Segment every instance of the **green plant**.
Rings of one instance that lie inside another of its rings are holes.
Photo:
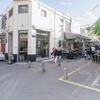
[[[89,32],[96,35],[100,36],[100,19],[99,19],[90,27]]]

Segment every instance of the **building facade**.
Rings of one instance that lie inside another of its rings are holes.
[[[6,17],[2,15],[0,15],[0,53],[5,53],[5,31],[6,21]]]
[[[63,40],[64,34],[65,33],[70,32],[71,26],[70,21],[70,17],[68,17],[50,7],[49,7],[43,3],[37,0],[13,0],[13,2],[11,4],[4,13],[6,16],[7,17],[6,26],[7,33],[6,34],[6,50],[5,52],[8,57],[11,54],[13,54],[15,63],[16,62],[19,61],[25,61],[29,60],[32,61],[36,61],[36,58],[39,57],[49,57],[51,52],[54,47],[58,47],[59,46],[58,42],[60,41],[58,40]]]

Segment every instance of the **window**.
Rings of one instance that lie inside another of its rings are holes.
[[[28,5],[19,5],[19,13],[28,13]]]
[[[63,25],[64,21],[63,18],[62,20],[61,18],[60,21]]]
[[[46,11],[42,9],[41,12],[41,16],[43,17],[47,17],[47,12]]]
[[[13,8],[9,10],[9,19],[13,14]]]

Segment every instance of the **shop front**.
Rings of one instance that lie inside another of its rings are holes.
[[[0,52],[5,53],[5,36],[4,35],[0,35]]]
[[[36,36],[36,53],[37,57],[49,57],[49,32],[41,31],[38,30]]]
[[[28,32],[19,32],[19,48],[18,57],[18,61],[28,61]]]

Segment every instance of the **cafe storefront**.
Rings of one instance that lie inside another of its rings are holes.
[[[49,32],[37,30],[36,39],[36,53],[37,57],[49,57]]]

